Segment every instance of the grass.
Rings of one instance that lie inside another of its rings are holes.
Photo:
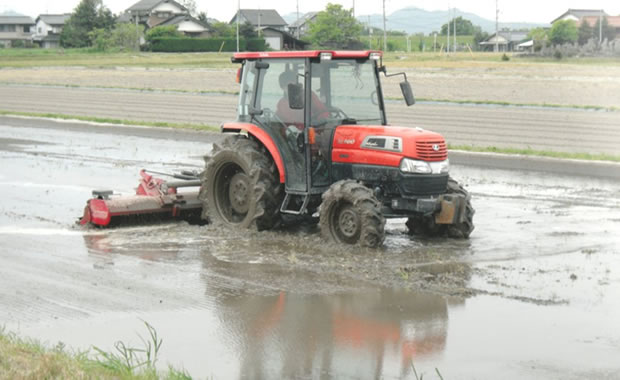
[[[158,337],[157,332],[150,324],[144,322],[149,335],[147,339],[139,336],[142,342],[142,347],[131,347],[120,341],[115,344],[115,351],[105,351],[96,347],[91,350],[73,352],[67,351],[62,343],[50,348],[35,340],[22,339],[13,333],[7,333],[0,327],[0,378],[11,379],[15,378],[28,379],[84,379],[88,378],[105,379],[147,380],[166,379],[175,380],[192,379],[186,372],[169,367],[167,371],[162,373],[156,370],[155,366],[163,341]]]
[[[51,113],[22,112],[12,111],[0,110],[0,115],[7,115],[33,117],[50,118],[68,120],[77,120],[91,122],[113,124],[120,125],[145,126],[175,128],[210,131],[219,131],[219,127],[203,124],[179,123],[145,121],[129,120],[86,116]]]
[[[491,146],[459,145],[454,145],[448,144],[449,150],[457,150],[473,152],[509,154],[566,159],[574,159],[594,161],[601,161],[620,162],[620,156],[608,154],[597,154],[574,152],[564,152],[537,150],[526,148],[502,148]],[[74,115],[47,113],[19,112],[0,110],[0,115],[52,118],[54,119],[73,120],[121,125],[146,126],[174,128],[210,131],[219,131],[219,127],[201,124],[190,124],[128,120],[113,119]]]
[[[61,66],[107,67],[124,66],[161,67],[175,67],[230,68],[234,67],[230,61],[231,53],[163,53],[141,52],[95,52],[89,49],[0,49],[0,67],[28,67]]]
[[[510,106],[521,107],[532,107],[555,108],[564,108],[588,110],[614,112],[620,111],[620,107],[612,106],[582,105],[543,103],[517,103],[501,101],[483,100],[461,100],[439,99],[418,98],[417,101],[448,103],[461,104],[484,105]],[[397,97],[395,98],[390,98],[390,100],[400,100],[402,99]]]
[[[454,145],[448,144],[448,149],[453,150],[458,150],[472,152],[500,153],[503,154],[513,154],[531,156],[556,158],[565,159],[573,159],[593,161],[601,161],[620,162],[620,155],[603,154],[605,153],[597,154],[574,152],[564,152],[540,150],[536,150],[527,148],[523,149],[519,148],[501,148],[492,146],[484,147],[469,145]]]
[[[91,49],[22,49],[8,48],[0,50],[0,67],[30,67],[63,66],[106,67],[126,66],[151,67],[190,67],[213,68],[236,68],[239,66],[230,62],[232,52],[218,53],[163,53],[141,52],[98,52]],[[552,58],[526,57],[508,54],[512,59],[508,62],[501,62],[502,53],[482,52],[460,52],[447,54],[438,52],[420,52],[406,53],[404,48],[400,51],[384,53],[384,63],[389,66],[396,67],[422,67],[426,66],[441,67],[467,67],[494,64],[506,66],[526,63],[565,64],[607,65],[620,66],[620,59],[612,57],[569,58],[558,61]],[[412,46],[419,44],[417,37],[412,37]],[[464,43],[468,37],[462,37]]]

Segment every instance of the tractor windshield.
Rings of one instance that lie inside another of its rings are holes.
[[[331,61],[324,61],[312,64],[312,89],[326,105],[333,123],[337,124],[384,124],[384,114],[379,102],[379,95],[380,87],[378,81],[374,60],[339,59]]]

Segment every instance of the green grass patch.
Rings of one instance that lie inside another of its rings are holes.
[[[239,65],[229,62],[233,53],[228,52],[222,53],[175,53],[129,52],[116,51],[102,52],[90,48],[76,49],[29,49],[8,48],[0,50],[0,67],[30,67],[65,66],[104,67],[126,66],[147,67],[190,67],[213,68],[235,68]],[[389,40],[397,51],[385,52],[384,63],[389,66],[396,67],[441,66],[458,68],[494,64],[502,65],[543,64],[575,64],[620,66],[620,60],[616,57],[589,57],[569,58],[558,61],[552,58],[547,58],[509,54],[510,62],[501,62],[502,53],[484,52],[460,52],[447,54],[429,50],[432,45],[432,37],[422,37],[427,47],[426,52],[419,52],[420,37],[414,36],[410,37],[413,52],[407,52],[406,36],[391,36]],[[382,42],[375,35],[370,43],[373,49],[382,48]],[[460,44],[472,42],[472,36],[456,36]],[[445,39],[438,38],[438,44],[445,43]],[[365,46],[369,46],[367,38],[362,40]]]
[[[187,129],[209,131],[219,131],[219,127],[201,124],[181,123],[155,122],[102,118],[85,116],[45,113],[21,112],[0,110],[0,115],[51,118],[55,119],[74,120],[122,125],[148,126]],[[620,162],[620,156],[608,154],[597,154],[573,152],[546,151],[540,150],[516,148],[501,148],[492,146],[454,145],[448,144],[448,149],[475,152],[488,152],[506,154],[515,154],[531,156],[548,157],[566,159],[594,160],[603,161]]]
[[[30,67],[63,66],[106,67],[127,66],[150,67],[177,67],[228,68],[237,67],[230,62],[231,53],[164,53],[142,52],[97,52],[90,49],[0,49],[0,67]]]
[[[149,335],[147,339],[140,337],[143,346],[137,347],[131,347],[119,341],[115,345],[115,351],[105,351],[95,347],[90,350],[82,351],[68,351],[62,343],[50,348],[35,340],[21,338],[0,328],[0,378],[5,379],[109,379],[144,380],[168,379],[173,380],[192,379],[187,373],[170,367],[166,372],[158,372],[155,367],[163,340],[159,338],[156,331],[152,326],[145,322]]]
[[[620,162],[620,155],[604,154],[605,153],[597,154],[574,152],[564,152],[540,150],[536,150],[528,148],[502,148],[491,146],[457,145],[448,144],[448,149],[472,152],[481,152],[507,154],[513,154],[530,156],[547,157],[563,159],[573,159],[584,160],[601,161]]]
[[[446,103],[461,104],[484,105],[510,106],[519,107],[565,108],[613,112],[620,111],[620,107],[610,106],[582,105],[574,105],[566,104],[568,105],[547,103],[515,103],[502,101],[480,100],[461,100],[439,99],[418,98],[419,101],[431,102]],[[395,98],[395,100],[402,100],[399,98]]]
[[[68,120],[77,120],[91,122],[113,124],[120,125],[145,126],[175,128],[210,131],[219,131],[219,127],[203,124],[180,123],[158,122],[146,121],[128,120],[108,118],[93,117],[89,116],[73,115],[50,113],[23,112],[15,111],[0,110],[0,115],[6,115],[48,118]]]
[[[234,95],[238,95],[240,91],[216,90],[198,90],[178,89],[150,88],[125,86],[84,85],[53,83],[40,83],[32,82],[34,83],[22,82],[0,82],[0,85],[4,85],[8,86],[15,85],[34,86],[57,87],[74,88],[97,89],[117,89],[134,91],[147,92],[175,93],[192,94],[213,94]]]

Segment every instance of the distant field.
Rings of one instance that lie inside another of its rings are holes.
[[[141,52],[93,52],[87,49],[0,49],[0,67],[38,67],[61,66],[108,67],[126,66],[131,67],[162,67],[229,68],[237,67],[229,62],[232,53],[163,53]],[[419,52],[406,53],[406,37],[402,37],[405,47],[402,52],[389,52],[385,54],[384,62],[388,65],[394,67],[449,67],[453,68],[464,67],[479,67],[488,63],[500,63],[504,67],[512,64],[535,63],[548,63],[620,66],[620,58],[575,58],[558,60],[529,57],[522,57],[509,53],[510,61],[506,62],[501,60],[503,53],[472,52],[444,53],[428,51],[423,53]]]

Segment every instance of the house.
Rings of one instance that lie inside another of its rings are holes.
[[[277,30],[286,31],[287,22],[282,18],[276,10],[272,9],[240,9],[231,20],[229,24],[233,24],[237,23],[237,19],[239,19],[239,23],[244,24],[242,23],[248,22],[258,30],[262,27],[269,27]]]
[[[63,26],[72,14],[41,14],[36,18],[35,23],[36,23],[33,36],[33,41],[43,48],[58,48],[60,45],[60,36]]]
[[[290,33],[298,38],[301,36],[305,36],[308,33],[310,24],[317,18],[318,12],[308,12],[302,16],[294,22],[288,25],[289,33]]]
[[[208,26],[190,15],[188,9],[176,1],[172,0],[141,0],[129,8],[119,16],[117,22],[125,22],[138,23],[143,25],[148,29],[158,26],[176,25],[178,30],[188,36],[201,37],[205,37],[209,35],[209,30]]]
[[[260,36],[264,38],[266,43],[271,49],[276,50],[303,50],[309,43],[299,40],[289,33],[272,27],[261,27],[257,30]]]
[[[7,47],[26,44],[31,42],[34,26],[35,24],[32,18],[28,16],[4,16],[0,16],[0,45]]]
[[[173,0],[140,0],[126,10],[119,18],[118,22],[129,22],[143,24],[147,29],[154,27],[171,18],[180,15],[186,15],[190,13],[183,5]]]
[[[210,33],[210,29],[206,24],[199,20],[187,14],[183,15],[178,15],[174,16],[156,26],[161,26],[176,25],[179,32],[181,32],[187,36],[194,37],[209,37]]]
[[[489,51],[494,51],[496,43],[500,52],[514,51],[520,43],[527,39],[528,31],[519,31],[503,30],[496,34],[496,33],[493,34],[485,40],[480,43],[482,50]]]
[[[607,14],[601,9],[594,10],[588,9],[568,9],[567,11],[552,21],[551,20],[551,25],[557,21],[564,20],[572,20],[578,22],[584,17],[588,17],[595,16],[597,17],[601,15],[606,16]]]

